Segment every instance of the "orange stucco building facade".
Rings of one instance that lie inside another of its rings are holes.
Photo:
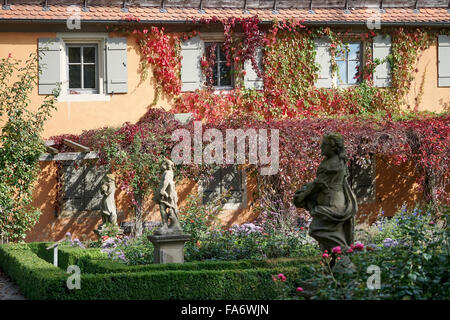
[[[120,126],[126,122],[136,122],[145,114],[154,99],[155,91],[151,73],[146,81],[141,79],[140,64],[140,56],[137,43],[133,37],[127,37],[126,50],[128,77],[128,93],[110,94],[100,101],[58,101],[51,117],[46,124],[42,135],[43,139],[60,134],[79,134],[83,131],[108,126]],[[41,171],[35,188],[33,205],[40,209],[42,213],[39,221],[27,236],[26,241],[36,241],[59,240],[68,232],[83,240],[96,238],[93,230],[102,222],[99,215],[82,214],[69,217],[58,217],[55,212],[57,193],[57,167],[53,161],[41,161],[40,165]],[[376,162],[375,199],[372,203],[360,203],[359,216],[373,216],[383,209],[387,215],[391,215],[405,202],[411,206],[422,198],[418,187],[414,180],[414,172],[406,165],[399,167],[389,164],[389,160],[377,158]],[[56,38],[58,33],[55,29],[64,32],[63,17],[55,17],[57,25],[51,24],[52,16],[39,18],[39,12],[29,19],[42,19],[33,23],[23,21],[14,23],[7,21],[10,13],[1,12],[0,17],[0,58],[11,54],[13,58],[26,60],[30,53],[37,52],[39,38]],[[450,87],[438,87],[438,46],[434,44],[422,53],[416,66],[417,72],[408,94],[405,108],[421,111],[441,112],[450,108]],[[225,224],[241,223],[255,219],[254,205],[255,181],[245,176],[247,189],[247,208],[235,210],[226,210],[219,216]],[[119,222],[132,220],[134,214],[130,209],[126,195],[119,190],[115,194]],[[177,187],[180,201],[179,206],[183,206],[188,194],[199,192],[197,184],[184,179]],[[159,212],[152,201],[148,199],[144,206],[145,220],[159,220]],[[102,23],[79,32],[104,32],[108,17],[102,16]],[[31,108],[37,108],[45,97],[39,94],[36,87],[31,96]],[[170,98],[162,95],[155,106],[170,110],[172,102]],[[92,19],[87,16],[98,9],[94,8],[88,13],[82,13],[82,19]],[[141,11],[130,8],[130,12],[138,16]],[[106,32],[109,38],[124,36]],[[119,11],[111,9],[114,14],[123,15]],[[116,21],[120,19],[115,17],[111,20]]]

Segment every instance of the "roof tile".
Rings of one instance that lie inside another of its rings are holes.
[[[94,5],[89,7],[89,12],[80,11],[83,20],[107,20],[115,21],[123,19],[131,15],[144,21],[168,21],[192,19],[211,18],[215,16],[221,19],[226,19],[232,17],[248,17],[256,14],[262,21],[270,21],[274,19],[284,19],[293,18],[302,19],[306,22],[364,22],[371,18],[378,17],[384,22],[423,22],[450,23],[450,14],[446,8],[421,8],[419,13],[415,13],[411,8],[387,8],[385,13],[380,13],[376,10],[365,8],[359,8],[352,10],[347,15],[342,9],[330,8],[316,8],[313,15],[304,9],[279,9],[279,14],[274,14],[271,9],[251,9],[250,14],[244,14],[242,9],[224,8],[205,8],[205,13],[201,15],[196,8],[168,7],[166,13],[160,12],[159,8],[131,6],[128,14],[122,12],[119,7]],[[23,19],[50,20],[59,20],[64,19],[71,15],[67,5],[51,5],[49,11],[43,11],[42,6],[26,4],[13,4],[10,10],[0,10],[0,20],[19,20]]]

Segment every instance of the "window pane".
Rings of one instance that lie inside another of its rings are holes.
[[[69,88],[81,88],[81,65],[69,65]]]
[[[347,67],[346,61],[335,61],[337,62],[338,72],[339,77],[338,78],[338,83],[343,84],[343,83],[347,83],[347,78],[346,65]]]
[[[83,50],[83,62],[86,63],[95,63],[95,47],[84,47]]]
[[[350,43],[349,46],[349,50],[348,59],[351,60],[357,60],[359,59],[360,45],[359,43]]]
[[[213,67],[212,65],[213,81],[213,86],[218,86],[218,72],[217,65],[216,63]]]
[[[216,55],[215,61],[216,59],[217,61],[217,48],[214,47],[214,43],[206,43],[205,47],[206,51],[206,56],[209,58],[212,54]]]
[[[80,57],[81,57],[80,51],[81,53],[81,48],[79,47],[69,47],[68,50],[69,59],[69,63],[80,63],[81,61]]]
[[[226,66],[226,64],[225,62],[221,62],[219,66],[220,77],[220,81],[219,85],[222,86],[230,86],[232,85],[231,78],[231,67]]]
[[[346,58],[346,52],[347,52],[345,47],[341,48],[337,48],[336,50],[335,59],[338,60],[345,60]]]
[[[355,79],[355,77],[358,73],[359,68],[359,61],[349,61],[348,69],[348,73],[349,77],[348,82],[350,84],[354,84],[358,82],[358,79]]]
[[[218,60],[221,61],[226,61],[226,56],[225,52],[222,47],[222,44],[218,45],[219,49],[218,48],[219,53],[218,56],[219,54]]]
[[[96,81],[95,70],[95,65],[84,65],[84,88],[95,88]]]

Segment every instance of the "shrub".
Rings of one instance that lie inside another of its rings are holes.
[[[391,219],[381,218],[379,223],[373,226],[378,232],[371,233],[373,243],[365,246],[364,250],[354,250],[348,255],[356,267],[356,272],[352,274],[334,273],[327,272],[327,268],[310,279],[303,278],[297,282],[305,287],[312,286],[315,292],[313,298],[320,299],[450,299],[450,256],[448,220],[448,212],[439,220],[418,208],[408,211],[405,206]],[[381,289],[370,290],[367,285],[367,280],[370,275],[367,270],[372,265],[379,267],[381,272]],[[323,266],[327,267],[326,261],[329,257],[324,257]]]
[[[273,268],[260,267],[243,269],[232,268],[224,269],[202,269],[202,263],[198,263],[195,270],[181,269],[181,267],[187,268],[190,264],[180,265],[179,270],[174,265],[159,266],[161,270],[134,270],[129,272],[101,273],[94,274],[81,273],[81,290],[69,290],[66,286],[67,274],[62,270],[39,258],[27,245],[13,246],[1,245],[0,250],[0,267],[8,273],[18,284],[27,298],[34,299],[60,299],[64,300],[73,299],[100,299],[104,300],[115,299],[274,299],[278,293],[276,288],[271,284],[270,276],[275,272]],[[290,278],[295,278],[312,271],[304,264],[299,263],[296,267],[282,265],[279,269]],[[74,261],[75,252],[85,253],[91,251],[96,250],[98,255],[98,249],[89,249],[68,248],[60,251],[72,252],[70,260]],[[194,268],[194,264],[189,267]]]
[[[45,148],[40,136],[46,121],[55,107],[56,98],[52,95],[46,96],[36,111],[29,111],[30,100],[29,96],[35,88],[37,84],[38,71],[36,54],[31,54],[28,60],[23,65],[21,60],[15,60],[9,53],[9,57],[0,59],[0,126],[1,130],[0,139],[0,234],[10,240],[15,241],[23,240],[28,232],[39,219],[40,211],[32,205],[32,193],[39,170],[38,160],[40,155],[44,152]]]

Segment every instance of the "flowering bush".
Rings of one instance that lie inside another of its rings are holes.
[[[309,298],[318,299],[450,299],[450,275],[449,270],[450,260],[448,218],[448,211],[436,222],[431,217],[429,213],[416,208],[408,211],[404,206],[391,220],[383,222],[383,226],[390,226],[384,229],[377,225],[372,226],[378,230],[378,234],[372,239],[374,243],[365,245],[360,242],[352,245],[353,251],[345,253],[355,265],[355,272],[350,274],[342,273],[332,273],[329,264],[331,256],[323,252],[321,265],[317,270],[316,276],[309,279],[298,279],[295,283],[314,292]],[[380,267],[380,288],[368,289],[368,266]],[[343,253],[338,248],[334,248],[334,252],[340,257]],[[430,220],[436,223],[430,225]]]
[[[105,237],[102,242],[101,251],[107,253],[109,258],[130,265],[149,264],[153,262],[153,245],[147,240],[148,230],[142,236],[131,239],[127,236],[121,237]]]

